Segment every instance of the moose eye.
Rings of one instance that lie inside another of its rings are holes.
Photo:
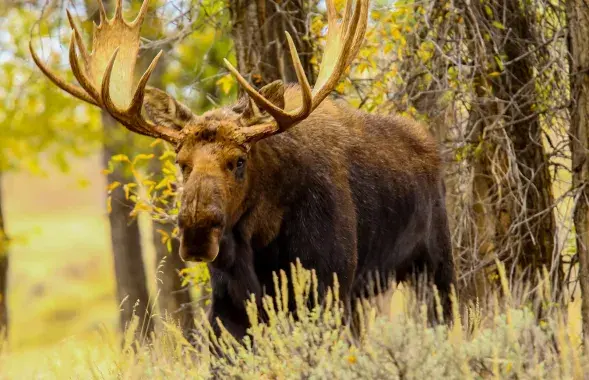
[[[236,169],[242,169],[245,165],[245,159],[243,158],[239,158],[236,163]]]
[[[235,162],[233,170],[234,171],[234,175],[239,179],[243,179],[244,178],[245,170],[245,165],[246,161],[245,158],[238,158]]]

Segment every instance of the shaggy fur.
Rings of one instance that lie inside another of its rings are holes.
[[[252,294],[273,294],[272,273],[282,270],[290,274],[290,264],[299,258],[304,267],[316,270],[321,294],[332,282],[334,273],[338,275],[341,297],[349,307],[353,299],[367,294],[370,277],[377,273],[384,290],[389,275],[395,275],[397,280],[406,280],[412,273],[427,273],[438,288],[445,307],[449,309],[448,295],[454,280],[453,262],[446,211],[441,159],[435,141],[421,125],[401,117],[372,115],[353,110],[345,104],[327,99],[305,120],[288,131],[260,141],[250,146],[242,144],[236,136],[236,128],[247,128],[243,123],[244,115],[251,111],[245,100],[231,107],[214,110],[201,116],[187,115],[186,108],[153,89],[148,95],[146,107],[150,116],[158,121],[182,127],[189,132],[178,150],[178,161],[183,169],[185,180],[180,225],[183,234],[181,253],[185,259],[209,261],[213,291],[210,317],[214,325],[217,316],[234,336],[242,338],[248,325],[243,302]],[[285,94],[286,109],[294,109],[300,103],[298,87],[288,87]]]

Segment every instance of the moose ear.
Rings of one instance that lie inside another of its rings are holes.
[[[187,123],[195,117],[194,113],[186,106],[176,100],[164,91],[151,87],[147,87],[143,105],[144,105],[147,116],[154,122],[161,125],[178,130],[182,130]]]
[[[275,105],[279,108],[284,109],[285,104],[284,95],[285,90],[283,82],[281,80],[277,80],[264,86],[258,92],[265,98]],[[262,106],[259,103],[258,106]]]
[[[261,95],[273,104],[279,108],[284,109],[285,105],[284,94],[285,90],[283,82],[281,80],[277,80],[262,87],[259,91]],[[251,99],[247,100],[245,109],[243,113],[246,118],[256,117],[255,116],[258,111],[253,109],[254,108],[251,103]],[[260,108],[263,106],[256,101],[256,105]]]

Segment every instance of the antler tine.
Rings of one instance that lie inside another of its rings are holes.
[[[137,16],[134,21],[132,21],[130,25],[133,27],[139,26],[142,24],[147,12],[149,3],[149,0],[144,0],[142,3],[141,7]]]
[[[114,20],[123,20],[123,11],[122,0],[116,0],[115,7],[114,16]]]
[[[346,1],[346,3],[344,11],[344,15],[342,21],[342,30],[346,31],[348,27],[349,27],[352,15],[352,2],[350,1]],[[357,1],[356,5],[358,5],[359,1]]]
[[[332,25],[336,25],[337,19],[337,11],[334,3],[333,0],[326,0],[327,15],[328,21],[328,27],[331,29]]]
[[[347,59],[344,63],[344,68],[350,65],[353,60],[357,54],[360,48],[364,38],[367,28],[368,4],[366,3],[364,7],[360,7],[359,11],[356,8],[355,12],[359,12],[358,18],[364,21],[355,23],[354,31],[350,31],[349,35],[353,37],[349,48],[347,51]]]
[[[105,8],[103,3],[102,0],[97,0],[98,6],[99,7],[100,23],[99,25],[101,25],[108,20],[107,17]]]
[[[81,35],[77,26],[74,22],[71,14],[68,9],[66,11],[67,17],[70,25],[74,33],[77,46],[80,53],[84,62],[84,67],[88,70],[90,55],[81,37]]]
[[[75,33],[70,41],[69,54],[69,58],[70,66],[75,77],[86,92],[97,104],[101,104],[100,95],[94,87],[91,81],[83,70],[79,67],[79,63],[76,55],[75,46]]]
[[[119,109],[112,100],[110,94],[110,79],[119,49],[117,47],[108,63],[104,73],[101,85],[101,94],[104,108],[117,120],[134,132],[147,136],[157,138],[162,138],[173,143],[179,142],[182,136],[181,131],[173,131],[167,128],[156,125],[145,119],[141,115],[141,111],[145,94],[146,85],[158,62],[164,51],[160,51],[152,61],[150,65],[139,81],[130,104],[125,110]]]
[[[101,89],[101,97],[103,104],[107,111],[111,112],[112,109],[116,113],[118,113],[118,109],[112,100],[110,94],[110,80],[116,57],[121,47],[117,47],[114,51],[110,59],[107,64],[102,78]]]
[[[48,78],[57,86],[68,93],[75,97],[88,103],[93,105],[98,106],[98,103],[93,99],[81,88],[77,86],[70,84],[66,82],[60,78],[47,67],[40,59],[35,52],[32,46],[32,40],[29,43],[29,49],[32,57],[35,63],[44,74]]]
[[[135,114],[140,112],[142,107],[145,94],[145,89],[148,81],[151,75],[155,69],[159,60],[163,54],[163,50],[160,51],[154,58],[147,69],[142,76],[139,81],[129,107],[128,112]]]
[[[306,117],[307,114],[311,111],[312,103],[312,90],[305,73],[302,65],[295,45],[290,34],[286,31],[286,36],[293,63],[299,84],[301,88],[302,96],[302,106],[295,113],[291,114],[292,119],[297,120],[302,117]]]
[[[347,31],[343,29],[344,21],[337,32],[345,36],[342,46],[338,48],[336,61],[332,65],[330,58],[331,51],[328,51],[331,46],[326,46],[326,64],[322,62],[318,79],[318,83],[322,80],[321,75],[324,69],[328,69],[329,76],[319,87],[314,89],[313,104],[313,110],[325,99],[339,80],[345,69],[349,61],[354,58],[355,52],[351,51],[351,47],[357,38],[360,42],[365,35],[357,35],[356,33],[359,27],[359,22],[362,16],[362,24],[366,24],[368,9],[368,1],[357,0],[353,14],[349,23],[350,27]],[[361,26],[359,31],[365,31],[365,26]]]

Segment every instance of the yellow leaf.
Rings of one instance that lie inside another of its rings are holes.
[[[137,185],[133,183],[129,183],[129,184],[124,185],[125,196],[127,200],[130,199],[130,190],[135,187],[137,186]]]
[[[114,182],[113,182],[107,186],[107,190],[109,193],[120,186],[121,186],[121,183],[117,181],[116,181]]]
[[[159,158],[159,160],[163,160],[162,161],[168,158],[175,158],[175,154],[176,155],[172,150],[167,150],[162,153],[162,154]]]
[[[132,165],[136,165],[139,161],[143,161],[152,159],[154,156],[154,154],[138,154],[134,159],[132,163]]]
[[[217,79],[216,85],[220,87],[224,94],[228,94],[230,92],[233,85],[233,77],[231,74],[227,74],[219,79],[218,81]]]
[[[504,30],[505,28],[503,24],[498,21],[495,21],[491,24],[494,26],[499,29]]]
[[[151,141],[150,147],[152,147],[152,148],[159,144],[163,143],[163,140],[159,139],[155,139],[152,143]]]
[[[393,28],[391,31],[391,37],[395,40],[400,40],[402,38],[402,34],[400,32],[398,28]]]
[[[160,233],[161,236],[161,240],[162,244],[166,244],[167,240],[171,239],[170,238],[170,237],[166,231],[159,229],[157,229],[157,232]]]
[[[112,211],[112,197],[108,196],[110,197],[107,197],[107,212],[109,215]]]
[[[129,158],[124,154],[118,154],[120,155],[115,155],[111,157],[111,160],[117,162],[124,162],[122,161],[130,162]]]

